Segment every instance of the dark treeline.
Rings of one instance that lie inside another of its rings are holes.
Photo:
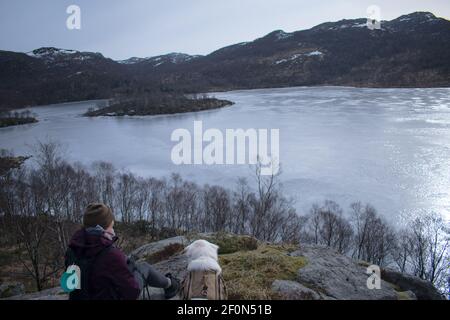
[[[155,240],[169,236],[194,232],[226,232],[251,235],[262,241],[292,243],[296,244],[307,243],[327,246],[354,258],[415,275],[432,282],[439,288],[446,288],[449,274],[449,228],[438,214],[422,215],[404,224],[402,229],[392,228],[370,204],[353,203],[346,212],[336,203],[328,200],[321,204],[314,204],[307,214],[297,214],[292,201],[284,196],[277,176],[264,176],[260,174],[260,167],[256,165],[251,182],[244,178],[238,179],[232,190],[216,185],[201,185],[182,179],[177,173],[162,179],[139,177],[129,172],[118,171],[108,162],[96,162],[89,169],[79,164],[70,164],[63,159],[57,143],[39,143],[33,166],[27,165],[3,172],[0,178],[0,198],[1,246],[18,245],[25,254],[23,264],[39,290],[43,288],[51,276],[60,271],[62,266],[62,257],[71,234],[81,224],[83,209],[91,202],[103,202],[112,207],[117,219],[124,225],[130,225]]]

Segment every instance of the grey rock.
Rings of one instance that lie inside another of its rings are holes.
[[[393,270],[387,269],[383,269],[381,273],[381,278],[397,286],[403,291],[412,291],[418,300],[443,300],[445,299],[439,292],[430,282],[426,281],[414,276],[398,272]]]
[[[172,244],[178,244],[187,245],[188,241],[187,237],[181,236],[178,236],[166,239],[144,245],[134,250],[129,256],[133,256],[138,259],[142,259],[148,256],[158,252],[162,250],[166,247]]]
[[[152,265],[157,270],[164,274],[170,273],[181,281],[183,280],[187,272],[187,266],[188,262],[187,257],[183,254],[177,254],[167,259]],[[153,300],[165,300],[164,293],[163,289],[158,288],[146,287],[141,294],[140,299]],[[176,296],[170,300],[179,300],[180,296]]]
[[[271,290],[276,293],[283,299],[286,300],[318,300],[322,299],[320,295],[316,292],[306,287],[299,283],[294,281],[284,280],[275,280],[272,284]]]
[[[164,274],[170,273],[181,281],[183,280],[186,274],[188,261],[186,256],[182,253],[178,253],[164,260],[151,265],[159,271]],[[179,237],[170,238],[145,245],[133,251],[132,255],[141,259],[147,256],[163,250],[167,246],[175,243],[184,245],[188,245],[188,240],[182,236],[177,236]],[[163,289],[150,287],[146,287],[141,294],[140,299],[153,300],[165,300]],[[178,300],[180,297],[175,297],[170,300]]]
[[[169,273],[180,280],[180,282],[184,279],[187,273],[187,269],[188,261],[187,257],[183,254],[178,254],[173,256],[167,260],[162,261],[153,265],[156,269],[164,274]],[[154,288],[153,293],[150,298],[152,300],[165,300],[163,290]],[[178,295],[170,300],[178,300],[181,298]]]
[[[291,253],[292,256],[304,256],[307,260],[307,265],[299,270],[297,276],[297,281],[307,286],[320,294],[325,298],[344,300],[397,300],[398,296],[393,286],[387,282],[382,280],[380,289],[368,289],[367,284],[368,275],[366,272],[366,268],[360,265],[355,261],[350,258],[340,254],[330,248],[308,245],[310,246],[303,246],[298,250]]]
[[[165,274],[170,273],[174,276],[180,279],[182,279],[186,276],[187,270],[188,261],[187,257],[183,254],[178,254],[173,256],[166,260],[157,263],[152,266],[156,268],[156,269]]]
[[[5,282],[1,284],[0,285],[0,298],[7,298],[13,296],[24,294],[25,290],[25,288],[23,284],[19,282]]]
[[[13,296],[8,298],[7,300],[67,300],[68,298],[68,294],[66,294],[60,287],[56,287],[54,288],[48,289],[28,294],[22,294]]]
[[[140,297],[138,298],[141,300],[165,300],[164,294],[164,290],[160,288],[146,287],[141,293]],[[174,299],[172,300],[177,300],[175,299]]]

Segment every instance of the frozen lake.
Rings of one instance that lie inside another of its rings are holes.
[[[312,203],[328,199],[335,200],[346,209],[351,202],[359,200],[373,204],[379,212],[392,221],[400,221],[402,216],[434,211],[450,217],[450,88],[416,89],[369,89],[334,87],[299,87],[293,88],[246,90],[214,94],[218,97],[234,101],[235,105],[218,110],[180,115],[131,118],[86,118],[79,115],[95,102],[72,103],[33,108],[40,123],[0,129],[0,147],[12,150],[17,154],[31,154],[35,139],[60,141],[65,146],[67,158],[87,165],[98,160],[108,161],[123,169],[147,176],[164,176],[176,171],[187,179],[203,183],[217,184],[232,187],[239,176],[251,177],[251,169],[246,165],[174,165],[170,157],[172,147],[176,144],[169,139],[174,129],[185,128],[193,132],[193,120],[202,120],[204,129],[211,128],[221,129],[278,128],[280,132],[280,160],[282,167],[281,181],[286,194],[293,197],[300,213],[306,212]]]

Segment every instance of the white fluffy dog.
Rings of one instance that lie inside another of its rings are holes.
[[[197,240],[185,248],[185,253],[189,260],[187,268],[189,272],[194,271],[214,271],[220,274],[222,270],[218,263],[218,246],[209,242],[205,240]]]
[[[184,252],[188,259],[188,272],[182,284],[181,298],[185,300],[227,300],[227,295],[226,286],[222,274],[222,270],[218,262],[218,246],[205,240],[197,240],[185,248]]]

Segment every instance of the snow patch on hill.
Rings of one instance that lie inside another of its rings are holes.
[[[304,53],[298,53],[291,56],[290,57],[281,59],[274,62],[274,64],[278,65],[279,64],[293,61],[297,60],[301,60],[303,57],[308,56],[306,57],[317,56],[321,56],[325,54],[320,51],[316,50],[313,51]]]

